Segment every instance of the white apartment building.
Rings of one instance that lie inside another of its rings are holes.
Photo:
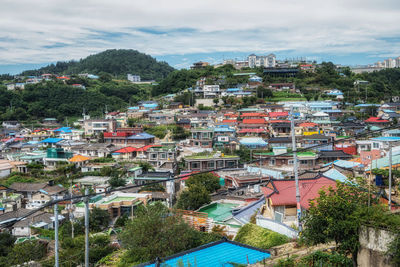
[[[270,54],[266,56],[258,56],[254,54],[252,54],[248,56],[248,63],[249,67],[253,68],[254,67],[259,67],[263,66],[264,67],[275,67],[276,65],[276,57],[274,54]]]
[[[141,82],[141,78],[140,75],[137,75],[127,74],[127,79],[132,82]]]
[[[220,89],[219,85],[204,85],[203,88],[204,98],[214,98],[220,95]]]

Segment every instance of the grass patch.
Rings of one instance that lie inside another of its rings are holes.
[[[252,246],[264,249],[268,249],[272,247],[284,244],[290,241],[290,239],[284,235],[280,234],[253,224],[245,224],[239,231],[237,235],[234,240],[238,242],[246,244]]]

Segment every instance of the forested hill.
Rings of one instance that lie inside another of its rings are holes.
[[[76,74],[83,73],[100,74],[104,72],[117,76],[126,76],[127,73],[140,75],[142,80],[159,80],[164,78],[175,69],[164,62],[158,62],[157,60],[150,56],[131,49],[112,49],[93,55],[87,57],[78,61],[58,62],[36,70],[31,70],[25,71],[21,74],[25,76],[34,75],[38,75],[46,73],[63,74]]]

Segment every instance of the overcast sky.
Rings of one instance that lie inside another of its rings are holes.
[[[78,0],[2,0],[0,8],[0,73],[45,64],[62,60],[78,59],[111,48],[131,48],[167,61],[175,67],[186,67],[194,61],[202,59],[214,62],[231,57],[243,58],[250,53],[264,54],[275,53],[278,58],[295,57],[307,57],[318,60],[331,60],[344,64],[360,64],[371,63],[382,58],[400,56],[400,0],[394,0],[258,0],[202,0],[198,1],[182,0]]]

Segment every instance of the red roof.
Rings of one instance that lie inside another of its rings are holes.
[[[162,145],[145,145],[147,146],[139,147],[140,148],[134,147],[126,147],[115,151],[112,153],[130,153],[135,152],[148,151],[146,150],[152,147],[157,147]]]
[[[317,125],[316,123],[310,122],[305,122],[300,124],[299,123],[299,127],[309,128],[314,127],[318,126]]]
[[[244,119],[243,122],[245,124],[266,124],[266,123],[265,119]]]
[[[286,117],[288,116],[288,112],[271,112],[267,115],[271,118],[278,117]]]
[[[270,120],[269,123],[290,123],[290,121],[288,120]]]
[[[225,119],[221,122],[226,123],[235,123],[238,121],[235,119]]]
[[[104,135],[104,137],[110,138],[111,137],[128,137],[134,134],[130,132],[105,132]]]
[[[273,206],[296,205],[296,193],[295,180],[275,180],[271,181],[275,186],[277,192],[273,190],[271,183],[267,187],[262,187],[262,190],[266,198],[270,198]],[[318,197],[320,189],[325,189],[336,186],[336,181],[325,177],[320,177],[316,179],[300,179],[299,182],[300,194],[301,198],[300,203],[303,208],[308,209],[310,205],[309,201]]]
[[[378,117],[371,117],[366,120],[364,121],[367,123],[386,123],[390,121],[386,120],[385,120]]]
[[[259,133],[266,132],[266,130],[264,129],[242,129],[237,132],[239,133]]]
[[[240,116],[243,117],[260,117],[262,118],[267,116],[266,114],[262,113],[244,113]]]
[[[226,117],[236,117],[239,115],[232,113],[227,113],[223,115]]]

